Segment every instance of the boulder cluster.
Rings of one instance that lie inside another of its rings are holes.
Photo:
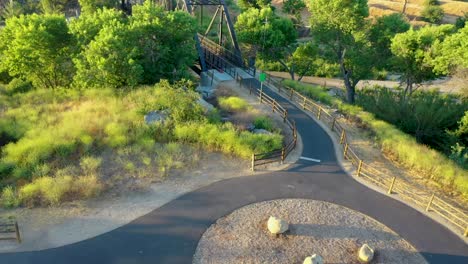
[[[277,236],[284,233],[289,230],[289,226],[288,222],[282,219],[272,216],[271,215],[267,222],[267,228],[271,234]],[[374,257],[374,250],[367,244],[363,244],[358,252],[358,260],[363,263],[370,263]],[[317,254],[313,254],[313,255],[306,257],[303,264],[323,264],[323,258]]]

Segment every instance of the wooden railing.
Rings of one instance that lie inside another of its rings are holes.
[[[292,150],[296,147],[297,141],[297,132],[295,122],[289,119],[288,115],[288,111],[274,99],[267,94],[261,89],[256,88],[252,86],[252,83],[247,84],[243,82],[243,79],[240,75],[236,74],[235,78],[241,87],[247,88],[250,94],[256,95],[259,99],[260,103],[263,103],[271,107],[272,112],[280,115],[284,122],[290,130],[291,134],[291,139],[283,145],[281,149],[279,149],[264,153],[256,153],[252,154],[251,165],[251,170],[254,171],[256,166],[264,165],[276,162],[283,162]]]
[[[462,233],[466,238],[468,235],[468,215],[465,210],[452,205],[440,198],[426,191],[411,185],[404,181],[393,176],[386,174],[366,163],[358,156],[347,137],[346,131],[338,121],[336,116],[329,113],[326,109],[309,98],[291,88],[284,86],[281,82],[274,79],[271,75],[267,74],[267,81],[270,88],[275,88],[277,92],[295,103],[305,111],[309,112],[322,122],[327,125],[336,136],[339,137],[343,152],[344,158],[349,161],[355,166],[357,176],[366,180],[386,191],[388,195],[395,195],[406,201],[408,201],[427,212],[431,212],[442,218]]]
[[[3,217],[1,218],[0,219],[0,240],[11,240],[16,239],[17,243],[21,243],[21,239],[19,229],[17,222],[14,217]]]

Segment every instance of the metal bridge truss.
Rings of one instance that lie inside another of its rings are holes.
[[[241,53],[234,28],[227,6],[224,0],[183,0],[184,2],[186,11],[196,17],[196,13],[199,9],[200,23],[203,23],[203,12],[206,11],[207,7],[217,7],[211,19],[209,25],[204,34],[197,34],[195,37],[197,48],[199,54],[200,64],[202,71],[206,71],[210,68],[224,69],[228,67],[244,67],[244,63],[242,59]],[[217,23],[217,35],[218,43],[215,42],[208,39],[208,35],[215,24],[216,21],[220,21]],[[227,38],[229,38],[232,51],[224,47],[226,43]],[[228,32],[225,32],[224,27],[226,27]]]

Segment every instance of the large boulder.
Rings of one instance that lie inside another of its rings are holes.
[[[162,123],[166,120],[169,114],[167,111],[151,111],[144,116],[144,120],[146,124],[150,124],[159,122]]]
[[[303,263],[304,264],[323,264],[323,259],[320,255],[314,254],[313,255],[306,258],[305,259]]]
[[[269,229],[270,233],[276,235],[281,234],[285,232],[289,229],[289,224],[285,221],[281,219],[277,218],[273,216],[270,216],[267,223],[268,231]]]
[[[367,263],[371,262],[374,256],[374,250],[367,244],[363,244],[358,253],[358,259],[362,262]]]

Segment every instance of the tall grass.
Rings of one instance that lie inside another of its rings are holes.
[[[299,83],[292,84],[289,80],[285,83],[290,87],[302,93],[303,92],[309,97],[315,100],[319,100],[324,103],[339,109],[339,111],[351,117],[359,119],[365,126],[373,132],[377,141],[381,146],[383,152],[387,154],[400,164],[407,168],[418,172],[419,174],[440,184],[442,188],[462,194],[466,198],[468,198],[468,172],[441,153],[417,142],[415,138],[403,132],[393,125],[380,119],[376,118],[374,114],[366,111],[358,105],[350,105],[321,91],[315,86]],[[315,91],[307,93],[303,91]],[[380,107],[384,107],[383,103]]]
[[[221,109],[232,112],[238,112],[247,111],[250,107],[250,106],[247,101],[239,97],[233,96],[229,96],[231,97],[219,97],[218,100],[219,105]]]
[[[214,150],[247,158],[254,152],[264,152],[281,147],[282,139],[281,135],[256,135],[249,132],[240,132],[231,124],[223,124],[213,116],[207,117],[198,102],[199,95],[182,85],[163,82],[151,87],[141,87],[137,89],[116,91],[104,88],[79,90],[64,89],[46,90],[32,90],[28,92],[8,95],[4,90],[0,91],[0,140],[2,140],[0,156],[0,186],[3,190],[0,199],[4,206],[10,207],[18,205],[29,206],[57,205],[70,200],[91,197],[102,191],[105,186],[114,184],[111,180],[102,175],[106,169],[114,174],[142,177],[151,176],[159,172],[164,175],[173,168],[179,168],[189,162],[191,154],[181,147],[181,143],[193,143],[206,150]],[[157,111],[166,115],[165,120],[151,124],[145,124],[144,115],[153,111]],[[239,109],[247,109],[248,105],[244,100],[229,99],[227,105]],[[154,169],[155,173],[149,173]]]
[[[175,138],[183,142],[195,143],[223,153],[236,155],[245,158],[249,158],[254,153],[262,153],[271,151],[276,149],[280,149],[282,145],[282,136],[277,134],[269,135],[259,134],[255,134],[245,131],[240,132],[235,129],[232,124],[228,123],[222,124],[222,125],[206,123],[192,123],[178,124],[174,129]]]

